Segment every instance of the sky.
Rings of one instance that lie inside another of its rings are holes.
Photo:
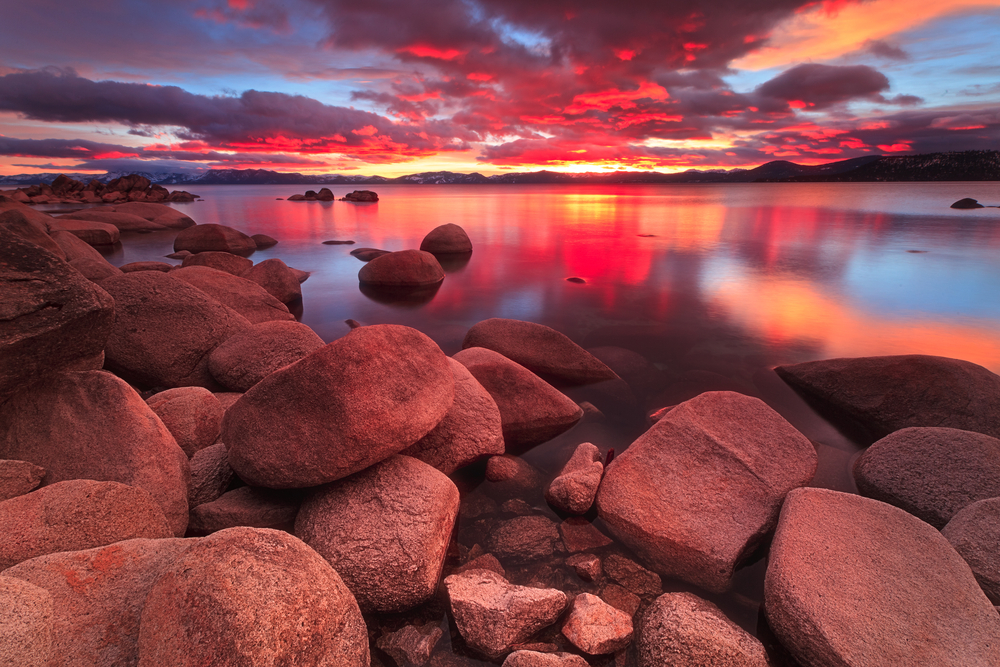
[[[1000,147],[1000,0],[631,0],[234,0],[102,0],[86,3],[64,0],[0,1],[0,175],[49,172],[103,173],[108,170],[182,172],[224,168],[394,176],[437,170],[489,174],[546,169],[572,172],[746,168],[779,158],[809,165],[874,154],[894,155]]]

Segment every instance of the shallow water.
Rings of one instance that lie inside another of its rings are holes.
[[[917,353],[965,358],[1000,373],[1000,209],[953,211],[947,207],[962,196],[1000,205],[1000,183],[895,183],[621,186],[380,186],[378,204],[276,201],[316,186],[212,186],[196,189],[205,201],[173,205],[201,223],[219,223],[277,238],[280,245],[253,255],[254,262],[273,257],[313,274],[303,286],[302,320],[328,342],[348,333],[348,317],[365,324],[396,323],[412,326],[431,336],[449,355],[459,350],[467,327],[489,317],[515,318],[550,325],[586,347],[617,346],[640,353],[656,366],[635,415],[616,414],[617,406],[593,388],[567,391],[577,400],[591,400],[607,417],[591,414],[569,432],[522,455],[548,476],[557,471],[577,443],[588,441],[619,452],[645,427],[643,413],[713,389],[731,389],[761,397],[816,443],[821,461],[814,485],[855,492],[848,466],[867,441],[864,435],[843,432],[818,415],[772,373],[775,365],[830,357]],[[465,228],[476,247],[470,259],[446,264],[447,279],[432,297],[402,303],[360,291],[356,277],[363,264],[348,253],[363,246],[397,250],[416,247],[431,228],[451,221]],[[745,629],[757,633],[766,557],[739,571],[732,594],[708,597]],[[123,235],[123,244],[108,255],[113,264],[164,259],[176,232]],[[466,653],[442,610],[432,606],[407,616],[378,619],[392,629],[408,619],[441,620],[445,633],[438,652]],[[556,562],[510,569],[514,583],[572,580],[576,576]],[[466,504],[491,492],[478,470],[458,477]],[[458,536],[466,549],[477,539],[475,520],[460,519]],[[534,513],[560,519],[538,496],[527,500]],[[356,241],[356,245],[321,245],[331,239]],[[665,590],[691,589],[677,582],[665,582]],[[497,508],[497,521],[515,515]],[[593,665],[608,664],[608,658],[590,658]],[[449,664],[486,664],[471,659]]]

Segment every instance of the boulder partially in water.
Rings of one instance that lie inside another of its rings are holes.
[[[378,196],[374,191],[364,190],[356,190],[345,195],[340,201],[363,202],[376,202],[379,200]]]
[[[379,255],[370,260],[358,273],[359,281],[363,284],[377,287],[404,288],[425,287],[438,284],[444,280],[445,274],[436,258],[431,253],[411,249]]]
[[[285,305],[268,292],[264,287],[248,279],[206,266],[187,266],[170,271],[170,275],[199,289],[220,303],[237,312],[253,324],[271,321],[292,321],[294,317]]]
[[[86,221],[110,225],[122,232],[154,231],[167,229],[167,226],[127,212],[117,212],[108,208],[103,207],[99,208],[86,209],[72,213],[58,216],[57,221],[60,225],[65,221]]]
[[[971,198],[963,198],[953,203],[949,208],[956,209],[975,209],[984,208],[984,206],[975,199]]]
[[[187,250],[193,253],[208,251],[219,251],[228,252],[239,255],[249,255],[257,249],[256,242],[249,236],[237,230],[227,226],[216,224],[200,224],[181,230],[175,239],[173,247],[175,251]]]
[[[302,294],[299,280],[282,260],[276,258],[272,258],[263,261],[249,268],[241,274],[243,278],[255,282],[283,304],[289,304],[302,300]]]
[[[235,276],[240,276],[253,266],[253,262],[249,259],[228,252],[216,251],[204,251],[186,255],[182,261],[181,267],[196,266],[205,266],[225,272]]]
[[[473,249],[472,243],[464,229],[461,226],[451,223],[437,227],[427,234],[422,241],[419,249],[436,255],[461,254],[471,253]]]

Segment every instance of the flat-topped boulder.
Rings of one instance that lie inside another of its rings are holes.
[[[564,335],[544,325],[512,319],[492,318],[478,323],[471,328],[463,341],[463,349],[478,347],[489,349],[499,353],[542,377],[553,378],[573,384],[585,384],[618,379],[617,375],[602,362]]]
[[[969,565],[983,590],[994,604],[1000,603],[1000,550],[996,549],[1000,541],[1000,497],[994,497],[972,503],[956,513],[942,530],[942,534]]]
[[[817,453],[809,440],[760,400],[732,392],[708,392],[675,407],[608,465],[597,495],[598,512],[612,534],[634,551],[646,566],[662,575],[679,578],[716,593],[728,590],[734,571],[774,528],[784,497],[791,490],[811,482],[817,466]]]
[[[188,266],[171,270],[170,275],[199,289],[220,303],[230,308],[244,317],[252,324],[270,321],[294,320],[294,316],[289,312],[288,308],[259,285],[251,280],[206,266]]]
[[[111,333],[116,303],[108,293],[84,277],[59,257],[0,226],[0,316],[0,403],[28,380],[60,372],[101,353]]]
[[[970,665],[1000,665],[1000,616],[980,588],[967,564],[936,529],[902,510],[868,498],[822,489],[798,489],[788,494],[771,548],[765,582],[764,608],[771,629],[798,662],[819,667],[853,665],[875,667],[910,664],[963,667]]]
[[[60,225],[65,221],[86,221],[110,225],[122,232],[155,231],[167,229],[167,227],[157,222],[153,222],[142,217],[128,213],[121,213],[104,209],[85,209],[72,213],[61,215],[56,218]]]
[[[834,412],[861,422],[877,439],[902,428],[919,426],[957,428],[1000,437],[1000,377],[984,368],[970,362],[942,357],[918,355],[903,355],[824,360],[777,367],[776,372],[795,389]]]
[[[436,255],[463,254],[471,253],[473,249],[472,243],[464,229],[458,225],[451,223],[437,227],[427,234],[422,241],[419,249]]]
[[[879,440],[866,450],[854,464],[853,475],[861,494],[901,508],[941,530],[960,509],[980,500],[1000,496],[1000,439],[978,433],[950,428],[914,427],[899,430]]]
[[[307,325],[294,321],[270,321],[257,324],[232,336],[213,350],[208,358],[210,374],[223,386],[233,391],[245,392],[270,374],[307,356],[325,345],[322,339]]]
[[[50,233],[50,237],[62,250],[65,253],[66,261],[71,262],[76,259],[86,258],[98,260],[108,263],[104,257],[98,250],[75,235],[67,231],[57,229]]]
[[[304,502],[295,523],[295,534],[330,562],[354,595],[363,612],[403,612],[429,600],[437,589],[459,508],[459,492],[453,481],[433,467],[407,456],[394,456],[365,470],[318,490]]]
[[[434,255],[420,250],[405,250],[383,254],[375,257],[362,267],[358,275],[360,283],[371,286],[401,288],[425,287],[438,284],[444,280],[445,276],[444,272]]]
[[[154,261],[138,261],[125,264],[119,267],[121,272],[126,273],[141,271],[158,271],[166,273],[172,270],[175,266],[164,262]]]
[[[356,190],[345,195],[340,201],[363,202],[376,202],[379,200],[378,196],[374,191],[366,190]]]
[[[175,239],[173,247],[175,251],[187,250],[193,253],[208,251],[217,251],[228,252],[239,255],[249,255],[257,249],[256,242],[249,236],[237,230],[227,226],[215,224],[199,224],[180,231]]]
[[[388,254],[393,251],[373,248],[363,247],[352,250],[350,254],[362,261],[368,262],[377,257]]]
[[[227,252],[217,251],[205,251],[186,255],[182,260],[181,267],[196,266],[207,266],[239,277],[253,266],[253,262],[247,258]]]
[[[453,358],[463,364],[492,397],[500,411],[503,435],[507,449],[525,448],[542,443],[564,432],[576,424],[583,417],[583,411],[577,404],[526,368],[497,352],[483,348],[472,347],[455,354]]]
[[[54,229],[67,231],[91,246],[106,245],[112,245],[120,241],[120,229],[112,224],[97,221],[87,220],[65,219],[60,218],[54,226]]]
[[[256,486],[283,488],[315,486],[351,475],[411,446],[434,428],[450,409],[454,396],[454,377],[444,354],[432,340],[414,329],[396,325],[373,325],[358,328],[293,364],[272,373],[251,388],[225,414],[221,438],[229,449],[230,463],[243,480]]]
[[[167,205],[149,202],[136,202],[118,204],[108,207],[115,212],[135,215],[169,228],[182,229],[196,225],[194,220],[179,210]]]
[[[949,208],[956,209],[978,209],[985,207],[975,199],[971,198],[963,198],[953,203]]]
[[[212,388],[217,386],[208,369],[208,354],[232,335],[250,327],[250,322],[240,314],[216,300],[197,287],[170,274],[158,272],[135,272],[111,277],[102,282],[102,286],[115,300],[116,310],[114,324],[105,349],[108,368],[140,385],[165,387],[200,386]]]

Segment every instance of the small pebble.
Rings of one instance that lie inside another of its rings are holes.
[[[586,283],[586,280],[582,278],[578,277],[570,277],[565,280],[568,282],[583,284]]]

